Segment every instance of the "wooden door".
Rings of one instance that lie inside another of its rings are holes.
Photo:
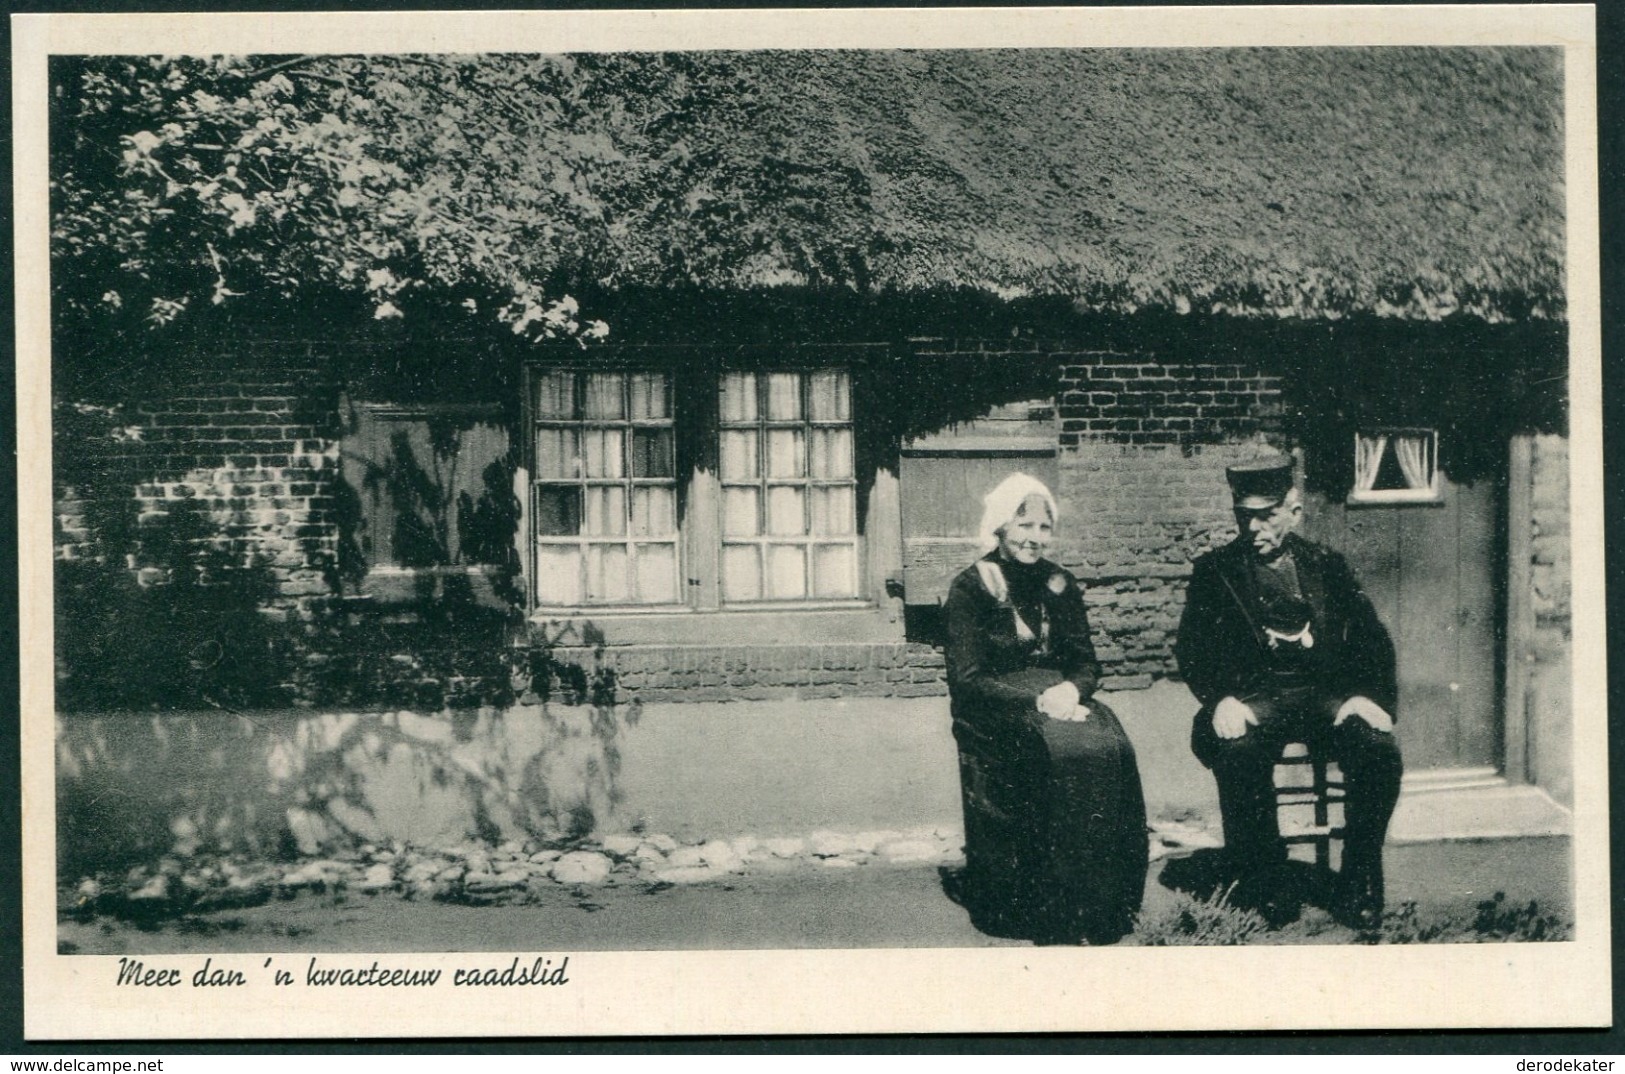
[[[1025,472],[1057,490],[1057,426],[1053,404],[1048,398],[994,406],[980,418],[904,443],[898,471],[903,551],[906,637],[911,641],[942,644],[941,607],[953,578],[981,555],[977,537],[985,495],[1013,472]]]
[[[1499,692],[1501,651],[1498,624],[1501,620],[1496,583],[1502,554],[1497,538],[1500,490],[1490,480],[1468,485],[1443,480],[1442,504],[1341,505],[1310,500],[1304,534],[1344,553],[1395,642],[1399,688],[1399,733],[1407,770],[1501,766],[1502,744]]]
[[[1054,491],[1058,486],[1056,419],[1049,399],[994,406],[982,418],[905,443],[899,467],[906,603],[913,608],[934,607],[942,602],[952,579],[981,554],[976,540],[986,494],[1017,470],[1036,478]]]

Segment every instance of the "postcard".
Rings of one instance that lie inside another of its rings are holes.
[[[36,1040],[1592,1027],[1611,1018],[1594,8],[1503,6],[14,15],[26,1034]]]

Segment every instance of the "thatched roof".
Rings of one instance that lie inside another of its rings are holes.
[[[1559,52],[1532,48],[1318,48],[1314,49],[788,52],[584,59],[586,63],[680,67],[680,84],[706,83],[705,105],[682,114],[664,130],[666,144],[707,163],[708,178],[683,196],[680,213],[658,210],[619,222],[614,263],[596,266],[608,279],[647,282],[672,279],[674,261],[696,282],[725,286],[799,283],[855,285],[863,289],[969,287],[1001,294],[1065,294],[1094,309],[1166,308],[1319,317],[1357,312],[1430,319],[1462,312],[1492,320],[1562,317],[1564,258],[1562,78]],[[727,208],[722,219],[704,218],[712,203]]]
[[[83,313],[86,339],[106,339],[99,317],[169,318],[175,311],[335,288],[368,296],[383,317],[420,282],[444,296],[484,295],[478,306],[539,311],[545,293],[695,286],[718,294],[787,284],[873,295],[901,292],[1062,299],[1086,311],[1165,310],[1317,319],[1359,313],[1420,319],[1555,320],[1564,316],[1562,53],[1534,48],[863,51],[184,59],[103,58],[57,63],[53,147],[57,312]]]

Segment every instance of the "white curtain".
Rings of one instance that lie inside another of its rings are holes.
[[[759,548],[755,545],[724,545],[723,555],[722,576],[724,598],[728,600],[756,600],[762,598],[762,574]]]
[[[1362,435],[1356,435],[1356,460],[1355,491],[1360,492],[1370,491],[1374,488],[1388,440],[1386,436],[1369,437]]]
[[[636,572],[636,600],[645,603],[671,603],[677,600],[676,561],[676,545],[663,543],[636,544],[635,564]]]
[[[798,545],[769,545],[768,550],[767,581],[768,589],[767,598],[802,599],[806,597],[806,548]]]
[[[1396,456],[1408,487],[1412,489],[1427,489],[1431,487],[1431,467],[1429,438],[1425,435],[1397,435],[1394,440]]]

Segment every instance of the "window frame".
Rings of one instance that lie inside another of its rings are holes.
[[[527,366],[522,382],[525,457],[528,486],[522,501],[526,514],[525,584],[527,604],[533,612],[559,613],[627,609],[641,611],[682,610],[686,605],[686,575],[677,444],[676,377],[674,370],[630,365],[592,366],[581,364],[539,363]],[[669,600],[597,600],[588,598],[591,548],[619,546],[627,550],[627,562],[635,580],[636,546],[661,545],[671,548],[671,595]],[[538,464],[541,429],[575,429],[580,437],[592,429],[623,429],[619,477],[593,476],[581,471],[572,477],[543,475]],[[542,601],[540,560],[543,546],[575,547],[581,555],[578,599],[572,602]],[[540,526],[540,495],[548,487],[580,489],[577,534],[542,534]],[[638,535],[634,529],[636,489],[662,487],[671,489],[672,530],[667,535]],[[624,488],[625,529],[619,534],[587,533],[588,489]],[[665,478],[636,475],[636,433],[641,429],[667,429],[670,434],[671,474]],[[620,417],[593,417],[586,410],[586,379],[597,373],[620,377]],[[556,373],[572,376],[572,417],[544,416],[537,411],[536,396],[540,382]],[[633,377],[656,376],[664,381],[666,417],[640,420],[632,410]]]
[[[789,366],[774,364],[745,369],[718,370],[715,386],[717,398],[716,431],[719,493],[717,542],[719,599],[723,607],[754,608],[773,606],[797,607],[864,600],[864,541],[857,524],[859,489],[856,422],[853,410],[852,371],[846,366]],[[767,595],[768,558],[774,546],[796,546],[802,551],[803,596]],[[817,476],[813,473],[814,443],[819,430],[843,430],[847,433],[848,471],[844,477]],[[850,594],[818,594],[817,548],[844,547],[850,552]],[[728,546],[757,549],[758,597],[728,597],[727,554]],[[818,534],[814,525],[816,492],[841,488],[849,491],[849,529],[843,534]],[[723,472],[724,436],[731,431],[756,433],[754,478],[730,478]],[[770,434],[774,431],[802,432],[801,473],[797,475],[773,475],[770,465]],[[798,533],[771,532],[771,490],[776,487],[801,489],[802,525]],[[728,376],[754,377],[755,417],[730,421],[721,413],[724,385]],[[728,534],[727,491],[732,488],[757,490],[755,533],[748,535]],[[813,413],[814,379],[819,374],[833,374],[844,383],[844,396],[837,400],[837,413],[844,411],[844,417],[818,417]],[[772,376],[790,375],[797,377],[797,417],[775,418],[771,412]]]
[[[1350,447],[1355,461],[1353,483],[1345,502],[1351,506],[1441,505],[1444,501],[1443,477],[1439,459],[1437,429],[1425,427],[1371,426],[1353,431]],[[1385,456],[1395,450],[1393,437],[1402,436],[1424,436],[1426,443],[1426,455],[1429,468],[1429,482],[1426,486],[1397,489],[1363,489],[1359,487],[1360,480],[1358,461],[1362,443],[1381,437],[1386,438],[1382,450]]]

